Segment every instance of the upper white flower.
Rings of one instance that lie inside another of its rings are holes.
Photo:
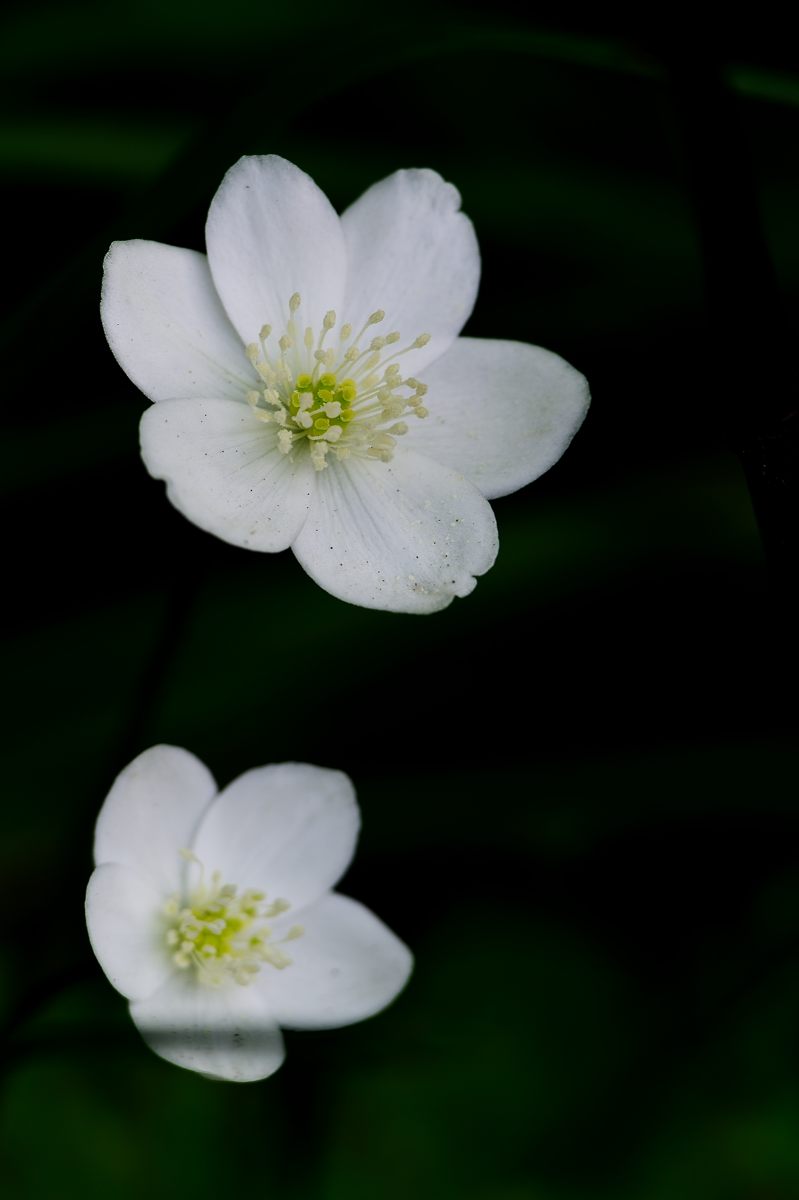
[[[194,523],[233,544],[267,552],[291,547],[303,567],[321,586],[344,600],[368,607],[410,612],[435,612],[469,591],[494,561],[499,543],[489,499],[512,492],[539,476],[560,457],[585,415],[589,394],[584,378],[554,353],[527,344],[457,337],[475,302],[480,270],[477,241],[456,189],[432,170],[401,170],[371,187],[340,217],[307,174],[278,156],[244,157],[229,170],[210,206],[206,230],[207,255],[148,241],[114,242],[106,258],[101,312],[109,345],[128,376],[156,405],[143,415],[141,450],[150,473],[167,481],[169,498]]]
[[[281,1066],[284,1052],[279,1026],[306,1029],[339,1027],[373,1015],[390,1002],[406,982],[413,962],[407,947],[363,905],[331,890],[350,862],[360,826],[353,786],[343,773],[304,764],[281,764],[248,771],[219,793],[207,768],[185,749],[161,745],[144,752],[119,774],[100,812],[95,833],[95,869],[87,888],[86,915],[91,945],[111,983],[129,1000],[132,1018],[151,1047],[163,1058],[211,1077],[240,1081],[263,1079]]]

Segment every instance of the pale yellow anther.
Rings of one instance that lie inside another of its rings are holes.
[[[319,327],[303,326],[293,317],[301,308],[301,295],[295,292],[288,300],[288,318],[278,342],[280,352],[270,355],[265,342],[273,331],[269,325],[261,326],[261,348],[254,343],[246,347],[246,356],[263,382],[263,392],[248,388],[244,395],[257,421],[276,424],[277,446],[283,454],[309,454],[316,470],[324,470],[329,453],[342,460],[353,455],[389,462],[394,454],[396,438],[409,432],[404,416],[427,417],[427,409],[420,403],[428,388],[411,375],[405,380],[395,360],[428,344],[432,336],[426,332],[401,349],[385,351],[402,340],[398,329],[371,339],[363,351],[352,340],[353,326],[347,322],[340,326],[340,337],[325,348],[327,334],[338,324],[335,310],[326,311]],[[380,308],[372,312],[356,337],[362,340],[368,328],[386,319],[386,312]],[[228,894],[219,889],[216,905],[234,903],[235,889]],[[249,978],[249,968],[238,966],[239,976]],[[206,916],[209,923],[217,920],[209,906]],[[262,916],[275,915],[273,906],[260,912]],[[235,902],[243,905],[260,903],[242,898]]]
[[[172,951],[171,960],[179,970],[196,969],[198,983],[209,986],[225,986],[231,983],[249,984],[265,963],[282,970],[292,962],[279,945],[293,938],[292,929],[277,944],[268,921],[286,911],[291,905],[281,897],[267,905],[265,893],[257,889],[246,889],[240,892],[234,884],[223,884],[218,870],[212,873],[209,880],[203,867],[190,850],[182,855],[199,866],[199,879],[187,895],[184,906],[180,907],[177,897],[170,897],[163,940]]]
[[[318,471],[324,470],[327,465],[325,459],[330,447],[327,442],[317,441],[312,444],[311,453],[311,457],[314,468]]]

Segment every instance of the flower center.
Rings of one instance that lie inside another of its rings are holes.
[[[249,984],[265,963],[282,970],[293,961],[279,946],[302,935],[302,926],[293,926],[278,944],[272,940],[272,930],[268,921],[290,909],[289,901],[278,898],[267,905],[265,893],[254,889],[239,891],[236,886],[222,882],[220,872],[214,871],[206,882],[204,868],[190,851],[182,851],[183,856],[199,866],[199,881],[190,893],[186,904],[176,895],[169,898],[163,909],[168,924],[165,940],[176,966],[182,970],[195,969],[201,982],[216,986],[231,980],[242,985]]]
[[[262,326],[259,343],[248,344],[245,353],[265,386],[247,391],[247,400],[259,420],[278,425],[277,445],[284,454],[292,454],[306,444],[316,470],[324,470],[329,452],[341,460],[353,454],[386,462],[392,458],[397,437],[409,431],[403,416],[427,417],[427,410],[421,402],[428,388],[413,377],[403,377],[396,359],[429,343],[430,334],[422,334],[402,349],[392,349],[402,340],[399,331],[372,337],[362,348],[359,344],[369,329],[385,320],[384,310],[374,311],[356,336],[350,324],[341,325],[336,346],[324,344],[336,325],[336,312],[328,311],[317,335],[309,325],[303,332],[300,320],[301,297],[296,292],[289,300],[289,316],[285,331],[277,338],[277,348],[270,351],[267,344],[273,332],[270,325]]]

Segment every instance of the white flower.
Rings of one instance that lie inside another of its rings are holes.
[[[184,749],[160,745],[145,751],[119,774],[101,810],[95,831],[95,869],[87,888],[86,917],[92,947],[111,983],[129,1000],[132,1018],[153,1050],[170,1061],[210,1077],[241,1081],[265,1078],[281,1065],[284,1055],[280,1025],[300,1029],[334,1028],[367,1018],[385,1007],[406,983],[413,962],[407,947],[363,905],[331,890],[351,861],[359,828],[359,814],[352,785],[343,773],[304,764],[280,764],[248,771],[219,793],[207,767]]]
[[[480,270],[477,240],[454,187],[431,170],[402,170],[375,184],[339,217],[307,174],[278,156],[244,157],[229,170],[211,204],[206,230],[208,255],[148,241],[114,242],[106,259],[101,313],[110,347],[132,381],[156,404],[142,417],[141,450],[150,474],[167,481],[170,501],[197,525],[233,544],[265,552],[291,548],[311,578],[339,598],[364,606],[406,612],[433,612],[469,592],[494,560],[499,542],[489,499],[511,493],[540,475],[560,457],[585,415],[589,395],[584,378],[557,355],[527,344],[457,337],[475,302]]]

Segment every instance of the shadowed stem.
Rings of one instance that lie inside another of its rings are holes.
[[[143,749],[142,741],[152,714],[162,697],[201,583],[200,567],[197,561],[176,564],[166,588],[162,618],[155,631],[149,655],[145,659],[130,700],[129,711],[118,738],[108,754],[98,754],[97,788],[88,790],[86,807],[75,814],[73,839],[64,845],[58,872],[48,876],[47,888],[33,893],[27,905],[29,927],[51,928],[54,902],[58,911],[68,914],[63,927],[58,930],[61,962],[46,973],[29,978],[0,1025],[0,1070],[14,1056],[10,1044],[17,1031],[59,994],[77,982],[92,978],[93,970],[99,971],[92,956],[81,917],[86,884],[92,869],[91,848],[92,829],[103,798],[118,772]],[[62,961],[65,947],[70,959]],[[21,960],[26,963],[24,949]]]
[[[667,59],[674,111],[698,229],[704,275],[709,333],[708,373],[703,385],[714,393],[710,398],[720,427],[742,461],[777,594],[784,603],[799,594],[797,538],[799,527],[799,403],[796,361],[779,288],[762,229],[758,201],[740,118],[740,102],[726,84],[722,68],[714,61],[711,49],[693,40],[690,46],[672,47]]]

